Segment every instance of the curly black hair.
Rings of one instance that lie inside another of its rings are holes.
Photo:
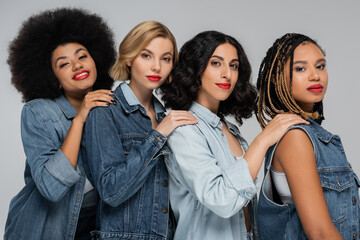
[[[267,123],[279,113],[292,113],[303,117],[304,119],[311,118],[320,125],[324,119],[323,108],[323,102],[321,101],[314,104],[313,113],[308,113],[302,110],[295,100],[292,95],[292,82],[293,66],[294,50],[300,45],[306,43],[311,43],[317,46],[325,56],[324,50],[320,47],[316,41],[305,35],[297,33],[287,33],[275,41],[273,45],[269,48],[260,66],[257,82],[257,88],[259,92],[259,95],[256,102],[257,108],[257,112],[256,116],[262,128],[266,127]],[[288,59],[290,62],[290,80],[290,89],[287,87],[285,75],[285,65]]]
[[[51,60],[52,52],[59,46],[67,43],[74,42],[81,44],[86,47],[95,62],[97,70],[97,80],[93,86],[93,90],[100,89],[110,89],[114,81],[109,75],[109,70],[115,60],[116,54],[112,31],[102,18],[83,9],[65,8],[60,8],[52,10],[47,10],[34,15],[27,19],[23,24],[17,36],[9,45],[9,56],[7,61],[9,65],[12,76],[11,81],[17,90],[22,93],[23,101],[27,102],[36,98],[48,98],[53,99],[64,93],[59,87],[59,82],[52,71]]]
[[[197,97],[201,86],[201,77],[206,68],[211,57],[217,47],[222,44],[227,43],[231,44],[236,48],[239,61],[239,69],[238,80],[232,93],[229,98],[221,102],[219,108],[218,115],[221,116],[233,115],[238,123],[242,125],[242,119],[251,117],[254,108],[254,104],[257,92],[255,87],[250,83],[251,67],[247,57],[240,43],[232,37],[217,31],[206,31],[198,34],[193,38],[184,44],[181,49],[179,55],[179,61],[172,71],[173,79],[170,83],[166,83],[161,86],[162,98],[166,106],[176,110],[188,110]]]

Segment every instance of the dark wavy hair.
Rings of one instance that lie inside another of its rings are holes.
[[[110,28],[102,18],[83,9],[63,8],[47,10],[34,15],[27,19],[23,24],[18,34],[9,46],[9,56],[7,61],[9,65],[12,76],[11,81],[17,90],[22,93],[23,101],[27,102],[36,98],[48,98],[53,99],[59,96],[63,93],[59,86],[59,82],[52,71],[51,58],[53,51],[59,46],[67,43],[74,42],[81,44],[86,47],[95,62],[97,70],[97,80],[93,86],[93,90],[100,89],[110,89],[114,81],[109,75],[109,70],[115,60],[116,53],[114,45],[113,34]]]
[[[278,114],[283,113],[292,113],[301,116],[305,119],[310,118],[316,122],[321,124],[324,119],[323,108],[323,102],[321,101],[314,104],[314,108],[312,113],[305,112],[296,102],[292,95],[292,86],[293,64],[294,52],[297,47],[302,44],[311,43],[317,46],[325,56],[324,50],[320,47],[316,41],[305,35],[296,33],[287,33],[276,40],[272,46],[268,50],[260,66],[257,82],[257,88],[259,92],[259,95],[256,102],[257,108],[257,112],[256,116],[262,128],[265,128],[269,121]],[[287,84],[285,70],[285,65],[288,60],[290,60],[290,80],[290,89]]]
[[[239,69],[238,80],[232,93],[228,98],[220,103],[218,114],[222,117],[229,115],[233,115],[238,123],[242,125],[242,119],[251,117],[256,96],[256,88],[250,83],[251,67],[247,57],[240,43],[232,37],[216,31],[206,31],[200,33],[183,45],[179,54],[179,61],[172,71],[173,77],[172,83],[163,84],[160,89],[163,95],[162,98],[166,106],[176,110],[188,110],[197,97],[201,86],[201,77],[206,68],[211,57],[217,47],[222,44],[227,43],[231,44],[236,48],[239,61]]]

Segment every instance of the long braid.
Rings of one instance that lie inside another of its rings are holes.
[[[289,33],[276,40],[272,47],[268,51],[260,66],[257,83],[257,86],[259,93],[256,104],[257,106],[257,112],[256,116],[262,128],[265,128],[269,121],[278,114],[285,113],[292,113],[297,114],[306,119],[311,118],[320,123],[324,119],[322,101],[315,104],[313,113],[303,111],[299,105],[297,104],[292,95],[292,76],[294,49],[303,42],[312,42],[320,48],[316,42],[310,38],[301,34]],[[288,86],[286,79],[285,64],[288,59],[290,59],[290,83]]]

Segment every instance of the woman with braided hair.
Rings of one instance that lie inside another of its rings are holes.
[[[80,145],[83,127],[91,108],[98,106],[106,106],[112,103],[111,90],[113,81],[108,73],[110,68],[115,60],[115,52],[113,34],[110,29],[101,17],[81,9],[63,9],[48,10],[32,16],[23,24],[17,36],[10,44],[8,61],[12,75],[12,83],[21,94],[26,103],[23,108],[21,118],[21,135],[26,156],[25,177],[25,186],[11,201],[5,229],[4,239],[60,239],[90,239],[90,231],[95,228],[96,194],[84,173],[83,162]]]
[[[258,209],[259,235],[261,239],[287,239],[291,240],[304,239],[360,239],[360,210],[358,189],[360,185],[359,180],[347,160],[339,137],[328,132],[320,125],[324,118],[322,101],[326,91],[328,79],[325,56],[324,52],[314,40],[301,34],[289,33],[278,39],[268,51],[260,67],[257,84],[259,95],[257,102],[257,118],[262,128],[266,127],[269,120],[281,113],[289,113],[296,114],[309,121],[309,125],[302,124],[290,127],[282,139],[268,150],[265,162],[265,175],[260,194]]]

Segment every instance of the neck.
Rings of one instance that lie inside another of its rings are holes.
[[[81,108],[82,103],[84,98],[86,94],[87,93],[78,95],[73,95],[65,93],[64,94],[66,98],[69,102],[75,109],[78,112]]]
[[[211,100],[199,94],[196,100],[195,101],[204,107],[205,107],[215,114],[217,115],[218,113],[220,102],[221,101],[215,100],[216,99]]]
[[[130,81],[129,86],[139,101],[145,108],[148,111],[152,106],[152,89],[148,89],[139,85],[140,84],[136,84],[136,81]]]

